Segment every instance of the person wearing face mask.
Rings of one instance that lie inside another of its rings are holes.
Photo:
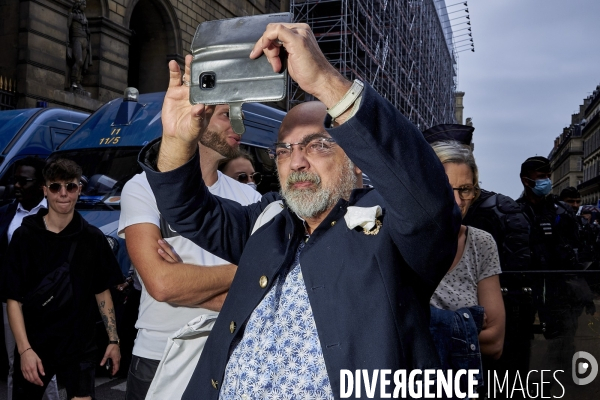
[[[535,156],[527,159],[521,166],[520,178],[524,188],[522,196],[516,200],[521,206],[524,212],[529,218],[530,226],[531,270],[555,270],[574,269],[578,268],[577,250],[579,243],[577,222],[570,206],[558,200],[550,194],[552,187],[550,163],[547,158],[540,156]]]
[[[253,157],[247,151],[240,150],[238,156],[224,159],[219,162],[218,170],[231,178],[248,185],[257,191],[262,178],[262,174],[259,172],[255,172]]]
[[[554,370],[561,369],[570,374],[571,358],[575,351],[574,340],[578,325],[578,320],[584,309],[590,314],[594,314],[595,308],[587,282],[574,274],[551,272],[582,269],[577,253],[580,244],[578,226],[572,207],[550,194],[552,186],[550,162],[546,157],[536,156],[527,159],[521,166],[520,178],[524,188],[524,193],[517,201],[530,220],[530,229],[531,269],[535,271],[550,271],[531,279],[533,305],[538,315],[545,339],[549,342],[544,361],[548,368]]]

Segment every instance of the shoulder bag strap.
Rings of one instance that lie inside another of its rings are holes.
[[[67,261],[68,264],[70,265],[76,249],[77,245],[77,241],[74,241],[71,246]]]

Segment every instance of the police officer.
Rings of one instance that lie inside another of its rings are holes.
[[[560,201],[564,202],[568,204],[572,207],[574,213],[578,214],[581,203],[581,195],[579,191],[574,187],[570,186],[562,190],[559,196]]]
[[[580,209],[582,204],[580,192],[574,187],[567,187],[561,191],[559,197],[560,201],[569,204],[576,215],[576,219],[578,226],[579,237],[580,241],[578,249],[578,259],[583,268],[588,269],[590,265],[595,263],[596,259],[596,253],[595,251],[597,235],[597,230],[596,226],[590,223],[584,214],[590,211]]]
[[[499,248],[500,259],[503,272],[512,271],[521,271],[529,269],[530,258],[529,237],[529,222],[520,205],[508,196],[481,188],[481,194],[471,207],[463,220],[463,224],[485,230],[493,236]]]
[[[538,270],[558,270],[577,269],[578,265],[576,253],[579,246],[578,228],[574,213],[569,205],[558,200],[553,196],[549,195],[552,187],[550,163],[547,158],[540,156],[535,156],[527,159],[521,166],[520,178],[524,188],[524,194],[516,201],[521,204],[523,212],[529,217],[531,225],[530,238],[531,258],[531,268]]]
[[[520,178],[524,188],[524,193],[518,200],[531,223],[530,243],[531,253],[531,266],[533,270],[550,272],[532,275],[532,285],[534,305],[537,311],[544,337],[548,340],[548,350],[544,360],[549,369],[556,370],[561,369],[571,375],[571,359],[575,351],[575,336],[578,326],[578,320],[584,309],[589,313],[594,314],[593,300],[589,287],[584,279],[576,274],[565,272],[565,270],[576,270],[581,268],[577,255],[580,246],[578,225],[572,206],[559,200],[556,196],[550,195],[552,184],[550,177],[551,171],[549,160],[545,157],[535,156],[527,159],[521,166]]]

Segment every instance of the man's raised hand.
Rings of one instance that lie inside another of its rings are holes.
[[[167,171],[177,168],[187,162],[196,151],[199,138],[206,128],[214,110],[214,106],[206,106],[202,104],[191,105],[189,101],[189,86],[184,85],[183,80],[190,82],[192,55],[186,55],[184,75],[183,77],[179,65],[173,60],[169,62],[169,85],[164,102],[161,116],[163,127],[163,139],[158,161],[158,170]]]
[[[250,54],[250,58],[257,58],[263,54],[267,57],[275,72],[280,72],[282,65],[280,57],[281,45],[285,48],[288,54],[287,61],[287,67],[291,78],[306,92],[311,94],[317,98],[329,108],[333,107],[343,96],[351,86],[351,82],[346,79],[330,64],[321,51],[309,25],[300,23],[293,24],[273,23],[268,25],[262,37],[258,40]]]

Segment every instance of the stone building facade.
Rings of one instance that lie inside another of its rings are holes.
[[[463,101],[465,93],[465,92],[460,91],[456,91],[454,95],[455,95],[455,119],[457,124],[463,124],[463,116],[464,108]]]
[[[597,205],[600,199],[600,85],[598,85],[592,94],[587,98],[588,104],[585,110],[585,119],[582,123],[582,133],[584,145],[583,148],[583,181],[579,186],[580,193],[582,194],[582,200],[584,204],[592,204]]]
[[[228,18],[240,16],[289,11],[289,0],[87,0],[85,12],[88,22],[91,39],[92,64],[81,82],[83,90],[75,90],[69,86],[69,66],[67,60],[67,43],[69,39],[68,16],[74,2],[70,0],[0,0],[0,78],[11,83],[15,88],[17,108],[35,107],[38,101],[45,101],[50,105],[92,112],[106,102],[121,96],[125,87],[134,86],[142,93],[165,91],[168,83],[167,63],[174,58],[181,64],[189,52],[192,39],[198,24],[206,20]]]
[[[553,148],[548,157],[551,163],[552,177],[553,186],[552,193],[558,195],[564,189],[568,187],[576,187],[583,182],[583,149],[582,122],[584,121],[585,111],[589,103],[587,98],[580,107],[579,112],[571,115],[571,123],[568,127],[564,128],[562,134],[555,139]]]

